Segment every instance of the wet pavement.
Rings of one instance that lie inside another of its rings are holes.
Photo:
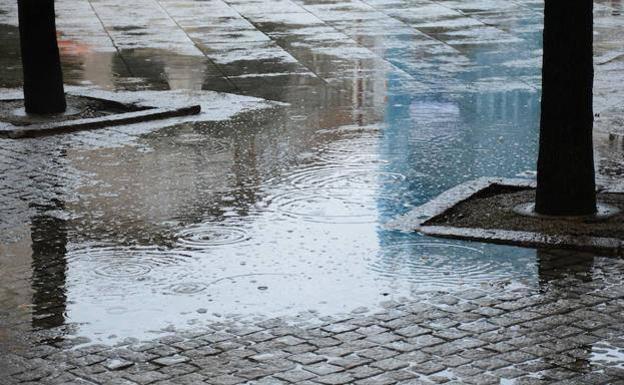
[[[57,22],[66,83],[74,90],[94,88],[173,100],[199,100],[204,112],[199,119],[178,119],[37,139],[0,141],[0,382],[128,384],[346,383],[615,384],[624,381],[624,286],[621,260],[601,256],[516,248],[437,239],[387,229],[383,224],[462,182],[482,176],[534,177],[538,127],[542,2],[527,0],[500,2],[484,0],[413,1],[169,0],[57,1]],[[616,0],[596,2],[596,143],[600,185],[621,185],[624,52],[622,4]],[[13,88],[22,84],[14,1],[0,0],[0,87]]]

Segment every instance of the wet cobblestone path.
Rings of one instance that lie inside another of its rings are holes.
[[[184,101],[202,104],[202,115],[36,139],[0,140],[0,384],[358,384],[624,384],[624,260],[557,250],[536,250],[436,239],[386,229],[385,223],[458,183],[481,176],[534,177],[538,125],[542,19],[542,1],[438,0],[133,0],[56,0],[57,24],[66,85],[69,91],[101,90],[123,97]],[[624,5],[618,0],[595,2],[595,134],[598,184],[621,187],[624,86]],[[14,92],[21,84],[16,4],[11,0],[0,0],[0,93]]]
[[[99,384],[241,384],[434,384],[621,384],[624,373],[621,351],[623,347],[622,304],[624,293],[621,277],[622,262],[583,256],[570,257],[569,253],[541,253],[540,290],[468,290],[456,293],[426,293],[401,303],[390,301],[382,303],[383,310],[366,315],[352,314],[326,319],[318,325],[310,326],[304,322],[277,318],[251,323],[218,322],[203,330],[177,333],[147,342],[129,339],[112,346],[98,344],[72,349],[72,344],[80,341],[61,340],[39,345],[25,352],[4,354],[4,375],[12,375],[4,383]]]

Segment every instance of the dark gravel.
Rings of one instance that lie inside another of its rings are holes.
[[[533,201],[535,197],[535,191],[531,189],[520,190],[516,189],[504,189],[494,186],[471,198],[454,206],[443,214],[433,218],[424,224],[428,225],[447,226],[467,228],[499,229],[508,230],[538,232],[550,235],[562,235],[560,234],[583,236],[606,237],[624,239],[624,210],[618,214],[601,221],[564,219],[538,218],[523,216],[514,212],[513,208],[522,203]],[[598,195],[598,201],[624,209],[624,194],[602,193]]]

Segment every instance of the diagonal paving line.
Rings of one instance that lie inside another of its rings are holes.
[[[356,3],[357,2],[362,4],[366,6],[375,11],[383,14],[389,18],[397,22],[434,41],[436,41],[452,49],[456,52],[460,52],[456,48],[444,41],[424,32],[410,24],[402,20],[383,11],[383,9],[379,9],[369,3],[365,0],[353,0],[352,3]],[[458,11],[448,7],[444,8],[450,9],[456,12]],[[436,2],[428,2],[433,4]]]
[[[242,20],[244,20],[252,27],[263,35],[267,37],[267,41],[271,41],[296,63],[307,69],[309,73],[313,74],[315,78],[319,80],[328,87],[332,87],[325,80],[290,54],[288,51],[275,42],[276,41],[259,29],[244,16],[230,5],[223,1],[219,0],[219,3],[226,7],[230,10]],[[187,32],[185,28],[181,25],[169,11],[166,6],[159,2],[161,7],[178,26],[178,27],[182,29],[188,38],[192,40],[196,47],[203,53],[205,57],[213,63],[224,76],[228,82],[234,85],[235,89],[242,91],[240,87],[236,86],[229,76],[227,76],[226,72],[220,64],[210,58],[207,53],[203,52],[203,50]]]
[[[447,42],[429,34],[406,22],[397,17],[393,16],[382,9],[379,9],[365,0],[356,0],[359,2],[378,12],[382,13],[388,17],[400,23],[417,32],[450,48],[456,52],[461,52],[456,48]],[[450,7],[442,2],[433,0],[427,2],[431,4],[435,4],[450,10],[464,17],[472,19],[480,23],[485,26],[490,26],[478,18],[468,14],[460,10]],[[522,83],[528,86],[529,88],[537,90],[537,87],[522,79],[517,79]],[[514,4],[524,8],[530,8],[520,4],[516,1],[513,1]],[[495,27],[494,28],[504,31],[505,30]]]
[[[226,5],[235,12],[242,18],[248,22],[253,26],[259,31],[266,36],[273,42],[283,50],[297,62],[305,68],[324,84],[328,87],[335,88],[334,86],[328,83],[326,79],[321,76],[315,71],[311,68],[303,63],[299,60],[284,47],[281,45],[272,37],[265,32],[258,28],[256,23],[255,23],[249,18],[242,14],[234,7],[226,1],[221,1]]]
[[[172,21],[185,35],[189,40],[203,55],[209,62],[217,68],[220,73],[230,86],[239,91],[242,90],[228,77],[219,64],[206,55],[193,39],[189,35],[187,32],[179,23],[161,3],[161,2],[157,0],[153,0],[154,2]]]
[[[407,76],[411,79],[415,79],[411,75],[387,60],[377,54],[362,44],[358,42],[351,37],[325,21],[313,12],[307,9],[303,6],[293,1],[287,0],[288,2],[301,9],[306,13],[311,15],[319,21],[325,26],[332,29],[337,33],[344,36],[346,41],[348,41],[361,48],[369,52],[369,53],[385,63],[395,70]],[[326,80],[313,70],[304,64],[300,62],[303,65],[322,80],[331,87],[335,87],[331,85]],[[288,52],[288,50],[277,42],[274,38],[260,29],[259,30],[266,35],[280,47]],[[253,25],[257,27],[257,23],[255,23],[249,18],[237,11],[235,7],[232,8]]]
[[[125,59],[116,43],[103,22],[93,5],[91,0],[87,0],[87,4],[88,3],[95,16],[98,20],[101,25],[103,30],[111,41],[111,43],[114,47],[119,55],[120,58],[129,74],[133,77],[135,76],[132,70]]]

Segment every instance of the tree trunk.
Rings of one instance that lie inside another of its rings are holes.
[[[26,112],[41,114],[65,112],[66,104],[63,85],[62,73],[56,36],[54,0],[18,0],[18,13],[22,62],[25,106]]]
[[[588,215],[596,212],[596,201],[592,135],[593,121],[592,96],[593,76],[593,0],[545,0],[540,138],[537,172],[536,213],[550,215]]]

